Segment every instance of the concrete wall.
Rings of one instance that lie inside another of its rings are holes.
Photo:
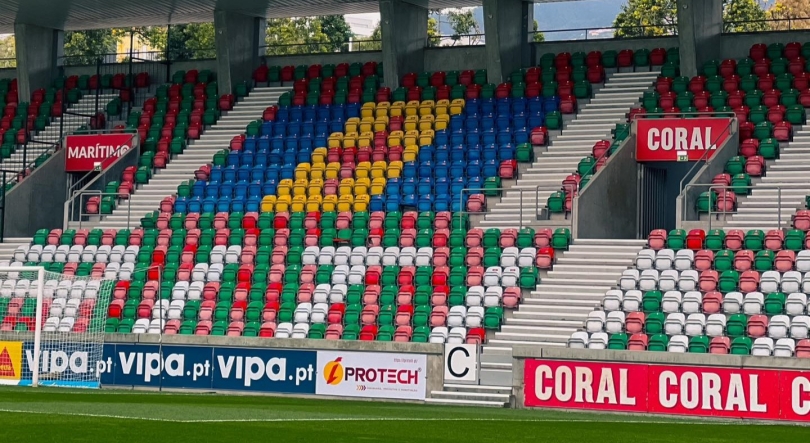
[[[216,59],[204,59],[202,60],[185,60],[172,62],[167,73],[167,69],[165,64],[160,62],[139,62],[133,64],[133,73],[145,72],[149,73],[153,84],[160,84],[169,82],[172,74],[179,70],[186,71],[196,69],[199,71],[206,70],[217,73],[217,63]],[[97,72],[97,65],[67,66],[63,68],[64,75],[68,76],[95,75]],[[128,63],[117,63],[115,64],[103,64],[101,67],[102,73],[128,73],[129,67]],[[0,78],[2,78],[2,71],[0,71]]]
[[[488,76],[490,82],[499,83],[503,81],[514,71],[530,63],[528,31],[533,18],[533,3],[528,3],[521,0],[483,0],[484,26],[487,43],[485,47],[486,51]]]
[[[444,346],[438,344],[416,343],[354,341],[335,340],[285,339],[274,338],[270,339],[251,337],[232,337],[164,335],[161,342],[167,345],[210,346],[237,347],[292,350],[338,350],[360,352],[372,352],[418,354],[425,354],[427,358],[427,394],[434,390],[442,390],[444,373]],[[159,344],[160,336],[153,334],[106,334],[104,343],[132,343]]]
[[[259,60],[266,61],[267,66],[291,66],[321,64],[321,65],[347,63],[351,64],[356,62],[363,63],[371,61],[381,63],[383,59],[382,51],[362,51],[356,52],[314,54],[298,55],[261,56]]]
[[[773,43],[787,43],[797,41],[803,43],[808,40],[808,31],[802,31],[768,32],[746,33],[734,33],[722,35],[720,39],[720,46],[722,50],[719,57],[726,59],[732,58],[737,59],[747,57],[751,46],[758,43],[762,43],[767,45]]]
[[[401,0],[380,0],[379,4],[380,8],[382,36],[383,60],[385,67],[384,84],[392,89],[399,86],[399,81],[404,73],[415,72],[422,72],[424,68],[424,55],[427,37],[427,28],[428,12],[426,8]]]
[[[15,68],[7,68],[5,69],[0,69],[0,79],[12,79],[17,77],[17,69]]]
[[[258,58],[259,38],[265,34],[260,25],[264,25],[264,21],[258,18],[229,11],[215,11],[214,15],[216,55],[219,95],[233,93],[233,86],[241,82],[251,80],[253,71],[258,65]]]
[[[476,46],[440,47],[426,48],[424,56],[424,70],[428,72],[437,71],[470,70],[487,69],[486,52],[485,45],[478,45]]]
[[[582,52],[616,50],[630,49],[633,50],[677,47],[679,43],[677,36],[670,36],[666,37],[644,38],[582,40],[557,42],[542,42],[533,44],[536,60],[546,53],[575,52]]]
[[[39,229],[45,228],[50,229],[61,227],[63,223],[64,203],[67,190],[67,174],[65,170],[65,150],[59,150],[27,178],[12,188],[6,195],[4,237],[31,237]]]
[[[634,239],[637,235],[637,210],[638,206],[637,185],[638,176],[635,155],[635,138],[632,134],[611,157],[607,164],[595,174],[586,187],[573,202],[573,238],[613,238]]]
[[[678,20],[678,31],[680,40],[681,74],[690,77],[696,75],[702,65],[707,61],[718,57],[721,49],[720,41],[723,27],[722,7],[723,0],[678,0],[677,16]]]
[[[61,32],[51,29],[23,23],[16,23],[14,28],[17,64],[19,77],[18,82],[19,97],[23,100],[27,100],[31,95],[31,91],[49,86],[56,73],[56,61],[58,53],[62,51],[63,41],[60,37]]]

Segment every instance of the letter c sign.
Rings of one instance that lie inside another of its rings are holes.
[[[445,383],[450,382],[458,382],[477,383],[478,379],[478,352],[477,345],[463,344],[459,344],[453,345],[449,344],[445,346],[445,364],[444,379]]]

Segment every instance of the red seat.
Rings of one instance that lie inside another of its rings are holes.
[[[728,354],[730,350],[730,341],[729,337],[713,337],[710,342],[709,349],[709,354]]]
[[[644,326],[646,321],[646,315],[642,312],[631,312],[627,314],[625,322],[625,329],[628,334],[640,333],[644,330]]]
[[[746,160],[745,167],[746,173],[752,177],[757,177],[762,176],[765,166],[765,161],[763,157],[757,155],[750,157]]]
[[[662,229],[658,229],[651,231],[648,237],[648,245],[651,249],[658,250],[663,249],[666,244],[668,234],[666,230]]]
[[[378,332],[378,327],[375,323],[370,325],[363,326],[360,333],[359,340],[364,341],[372,341],[376,340]]]
[[[794,269],[794,265],[796,257],[796,253],[791,250],[781,250],[776,253],[774,264],[774,268],[778,271],[782,273],[790,271]]]
[[[740,275],[739,284],[739,288],[741,292],[746,293],[753,292],[757,290],[759,286],[760,278],[759,272],[752,270],[747,270]]]
[[[810,231],[810,210],[798,210],[793,216],[793,228],[804,231]]]
[[[700,273],[698,284],[700,290],[706,292],[713,291],[716,289],[719,278],[717,271],[713,270],[706,270]]]
[[[638,333],[631,336],[628,341],[628,350],[635,351],[646,351],[648,343],[648,336],[642,333]]]
[[[767,315],[758,314],[760,315],[753,315],[749,317],[747,325],[747,334],[752,338],[757,338],[765,336],[767,332],[768,323],[769,323]]]
[[[716,291],[710,291],[705,294],[702,301],[702,309],[704,314],[709,315],[707,314],[719,313],[722,307],[723,297],[721,293]]]
[[[617,59],[617,64],[619,68],[626,67],[633,67],[633,51],[628,49],[627,50],[623,50],[619,52]]]
[[[754,257],[754,252],[750,250],[740,250],[735,253],[734,258],[734,269],[739,272],[743,272],[751,269],[753,265]]]
[[[705,231],[698,229],[694,229],[689,231],[687,235],[686,243],[686,247],[696,251],[702,249],[705,238]]]
[[[795,347],[795,351],[794,355],[798,358],[810,358],[810,339],[802,339],[797,342]]]

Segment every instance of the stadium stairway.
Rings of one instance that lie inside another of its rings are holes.
[[[167,167],[158,171],[149,182],[136,190],[130,198],[132,203],[122,201],[112,214],[95,223],[82,223],[82,228],[126,229],[128,217],[130,229],[137,227],[141,216],[156,209],[164,198],[175,194],[179,184],[194,177],[194,172],[201,166],[211,162],[215,153],[227,147],[233,137],[243,133],[247,124],[261,117],[262,113],[267,107],[277,103],[280,96],[289,89],[285,87],[260,87],[252,90],[248,96],[239,102],[210,128],[206,129],[199,139],[192,142],[186,150],[168,163]],[[77,222],[69,227],[78,228]]]
[[[507,316],[501,329],[488,337],[487,343],[483,345],[480,357],[480,385],[465,385],[445,384],[443,391],[431,391],[428,401],[432,403],[503,407],[508,403],[512,378],[512,345],[525,345],[565,347],[571,334],[582,328],[587,316],[594,308],[599,306],[606,291],[615,287],[623,271],[633,266],[637,254],[646,244],[646,240],[616,240],[578,239],[573,242],[569,249],[560,253],[552,270],[544,276],[541,285],[524,297],[518,309]]]
[[[516,216],[520,211],[521,201],[519,189],[523,190],[523,226],[537,226],[535,212],[537,198],[540,208],[545,208],[547,199],[552,193],[561,189],[563,180],[575,171],[581,159],[590,155],[595,142],[611,138],[611,131],[617,123],[624,122],[627,114],[633,106],[637,105],[644,92],[652,88],[659,72],[657,70],[650,72],[612,73],[604,85],[587,104],[582,107],[573,120],[567,122],[561,134],[553,135],[547,151],[541,153],[536,160],[518,179],[512,187],[515,191],[507,190],[499,202],[494,205],[477,227],[485,228],[504,228],[517,226]],[[539,192],[533,192],[539,187]]]
[[[738,196],[737,212],[728,216],[724,225],[725,229],[740,229],[745,230],[756,229],[769,230],[779,226],[779,213],[781,212],[782,226],[790,227],[791,217],[799,208],[804,208],[806,194],[810,194],[810,182],[806,179],[810,174],[810,129],[806,126],[796,130],[792,141],[781,146],[779,158],[768,163],[766,175],[753,183],[754,188],[749,196]],[[781,211],[778,198],[780,194],[777,188],[781,188]]]
[[[64,133],[70,134],[89,122],[90,118],[81,118],[71,115],[53,118],[49,126],[34,135],[28,143],[28,151],[26,155],[26,160],[29,164],[42,154],[53,149],[53,144],[59,141],[61,119],[65,117]],[[68,112],[92,115],[96,109],[96,97],[92,95],[87,95],[76,103],[68,107]],[[14,154],[0,163],[0,168],[20,171],[24,169],[22,148],[18,148]],[[103,107],[108,102],[119,95],[117,94],[100,94],[98,99],[99,107]]]

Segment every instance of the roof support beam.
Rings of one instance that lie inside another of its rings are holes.
[[[704,63],[709,60],[720,58],[721,42],[723,27],[723,0],[677,0],[678,29],[680,53],[681,75],[691,77],[697,75]]]
[[[265,19],[245,15],[230,11],[219,11],[214,12],[215,40],[215,45],[217,53],[217,65],[218,91],[220,95],[232,93],[234,86],[241,82],[251,80],[253,70],[259,63],[259,47],[264,44],[265,26]]]
[[[403,74],[410,72],[420,72],[424,70],[424,49],[426,45],[428,13],[427,9],[402,0],[379,0],[381,19],[383,62],[385,67],[384,76],[384,84],[392,89],[399,86],[399,81]]]
[[[532,29],[533,21],[533,3],[520,0],[483,0],[486,49],[486,55],[488,78],[490,82],[499,83],[514,71],[524,66],[529,66],[531,62],[532,49],[529,43],[529,33]]]
[[[18,94],[21,101],[26,101],[30,99],[32,91],[41,88],[46,88],[50,85],[52,80],[57,74],[57,59],[63,53],[64,41],[62,31],[23,23],[16,23],[14,27],[17,65],[18,89]]]

